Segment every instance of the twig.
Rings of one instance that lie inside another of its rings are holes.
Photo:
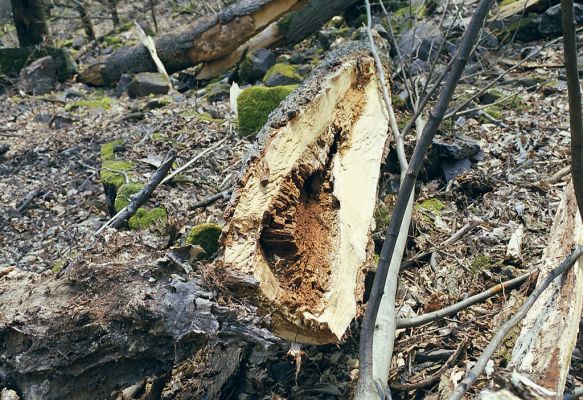
[[[456,350],[440,368],[439,370],[432,374],[426,377],[422,381],[415,383],[395,384],[391,384],[391,388],[396,390],[401,391],[417,390],[423,388],[432,384],[438,381],[443,374],[456,363],[459,358],[468,345],[468,340],[464,338]]]
[[[106,227],[120,228],[130,217],[134,215],[140,206],[151,196],[155,189],[159,186],[170,169],[176,157],[176,153],[174,150],[170,150],[167,154],[164,160],[160,166],[152,176],[149,183],[142,188],[135,196],[132,196],[131,202],[108,221],[95,232],[95,236],[99,235]]]
[[[22,202],[17,208],[17,213],[21,214],[27,209],[32,200],[44,194],[46,189],[42,188],[38,188],[32,192],[27,195]]]
[[[449,75],[429,120],[418,140],[407,171],[398,195],[381,252],[376,274],[362,325],[360,336],[359,358],[360,362],[360,374],[357,386],[357,394],[374,385],[372,377],[373,367],[373,338],[379,308],[389,268],[389,263],[393,255],[403,219],[413,191],[416,179],[430,145],[434,137],[470,55],[493,0],[480,0],[475,12],[464,34]],[[387,383],[376,383],[384,386]]]
[[[571,174],[580,217],[583,218],[583,117],[581,99],[581,92],[578,71],[577,50],[574,9],[573,0],[561,0],[564,54],[564,60],[568,90],[571,139]]]
[[[563,168],[555,173],[545,181],[549,182],[548,183],[552,184],[557,183],[564,177],[570,173],[571,167],[570,165]]]
[[[190,209],[192,210],[208,206],[221,199],[225,199],[229,197],[233,191],[233,187],[226,190],[218,193],[217,193],[199,201],[198,201],[191,205]]]
[[[538,298],[554,280],[571,267],[583,254],[583,247],[577,246],[573,252],[556,268],[547,275],[544,280],[531,294],[520,308],[516,314],[503,324],[494,336],[472,369],[455,389],[449,400],[460,400],[469,388],[483,371],[488,361],[493,355],[506,336],[526,315]]]
[[[227,140],[228,137],[221,140],[214,145],[206,149],[185,164],[181,167],[175,170],[164,179],[161,183],[165,183],[171,180],[175,176],[188,168],[199,159],[205,155],[212,151],[218,147]]]
[[[528,279],[538,272],[538,270],[534,270],[513,279],[506,281],[473,296],[467,298],[459,302],[436,311],[409,318],[401,318],[397,320],[397,328],[402,329],[416,327],[453,315],[473,305],[481,302],[503,291],[513,289],[519,286]]]

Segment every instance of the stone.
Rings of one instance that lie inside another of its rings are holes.
[[[127,74],[122,74],[114,91],[114,95],[117,97],[121,97],[122,95],[128,91],[128,88],[133,79],[131,75]]]
[[[19,84],[20,89],[24,90],[28,94],[42,95],[51,92],[57,80],[57,71],[58,67],[57,63],[52,56],[46,56],[34,61],[30,64],[22,69],[20,73]]]
[[[71,45],[73,49],[77,50],[84,46],[86,43],[87,42],[85,38],[81,36],[78,36],[73,39]]]
[[[130,98],[138,98],[150,95],[151,94],[167,94],[170,88],[169,83],[163,75],[159,73],[143,72],[135,75],[128,86],[128,94]]]
[[[302,78],[296,70],[295,68],[290,65],[282,63],[278,63],[271,67],[264,76],[263,81],[265,85],[269,87],[290,85],[300,83],[302,80]]]
[[[463,135],[459,135],[451,140],[446,141],[440,138],[436,138],[433,140],[431,152],[433,156],[436,156],[442,159],[451,160],[460,160],[474,157],[480,152],[481,148],[479,144],[475,140]]]
[[[1,390],[0,395],[0,400],[20,400],[20,398],[17,393],[13,390],[12,390],[5,388]]]
[[[405,57],[411,57],[418,58],[425,61],[437,56],[437,52],[443,40],[442,33],[437,23],[430,21],[421,21],[412,28],[403,33],[400,38],[398,44],[401,54]]]
[[[558,36],[562,34],[562,20],[561,5],[558,4],[547,9],[540,17],[538,21],[538,29],[543,36]],[[574,9],[575,23],[578,25],[583,23],[583,5],[577,3],[573,3]]]
[[[213,83],[208,85],[206,89],[206,97],[209,101],[213,102],[217,102],[222,101],[229,98],[230,94],[230,85],[225,82],[219,82]]]
[[[276,56],[269,50],[264,48],[260,48],[255,50],[244,59],[239,68],[239,76],[244,82],[253,83],[260,80],[265,74],[276,62]]]

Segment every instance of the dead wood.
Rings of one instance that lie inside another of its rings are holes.
[[[217,304],[215,296],[197,279],[187,281],[179,276],[181,269],[165,257],[165,252],[153,249],[151,239],[144,235],[136,237],[135,233],[114,232],[99,239],[76,260],[58,274],[50,271],[40,275],[15,270],[0,278],[0,386],[15,388],[25,399],[84,399],[109,398],[112,391],[135,384],[150,376],[164,377],[176,363],[201,351],[210,354],[220,349],[224,357],[243,353],[252,345],[268,346],[277,340],[269,332],[258,327],[253,311],[243,308],[236,309]],[[236,357],[227,364],[222,363],[199,374],[203,387],[202,398],[218,398],[232,379],[242,357]]]
[[[121,210],[101,227],[95,234],[96,235],[102,232],[105,228],[110,227],[117,229],[121,227],[136,213],[140,206],[144,204],[167,175],[176,157],[176,153],[174,150],[170,150],[160,166],[152,176],[149,182],[136,194],[132,198],[129,204]]]
[[[583,292],[583,272],[578,262],[575,268],[570,269],[560,280],[555,281],[541,297],[522,322],[522,329],[513,350],[511,365],[527,375],[538,384],[557,393],[563,392],[577,335],[582,308]],[[557,262],[568,255],[574,245],[580,244],[583,229],[572,184],[569,184],[566,188],[549,235],[549,242],[543,254],[540,267],[539,284],[548,276]]]
[[[364,42],[352,42],[333,52],[302,86],[292,93],[271,116],[259,136],[245,170],[234,191],[233,199],[224,217],[228,222],[223,231],[222,244],[224,249],[222,258],[229,286],[238,293],[253,299],[262,313],[271,315],[273,333],[292,341],[310,343],[327,343],[339,340],[358,311],[362,296],[362,275],[371,264],[373,247],[370,234],[381,160],[388,129],[380,88],[369,46]]]
[[[239,61],[244,50],[259,47],[270,47],[281,42],[295,43],[316,31],[329,19],[355,2],[355,0],[334,0],[330,1],[314,0],[241,0],[215,15],[210,15],[199,19],[182,33],[165,35],[156,40],[155,46],[158,55],[169,74],[200,64],[205,64],[196,78],[207,79],[233,66]],[[83,82],[94,85],[109,85],[117,83],[122,74],[149,71],[156,71],[156,67],[147,50],[143,45],[121,48],[106,59],[88,67],[79,76]],[[296,14],[288,14],[295,9],[304,9]]]

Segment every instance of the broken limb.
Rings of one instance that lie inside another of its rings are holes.
[[[373,382],[373,340],[378,312],[388,274],[389,263],[393,256],[404,215],[409,204],[416,179],[428,149],[443,117],[475,43],[493,0],[481,0],[464,34],[449,75],[429,120],[418,140],[405,177],[402,183],[392,216],[389,225],[381,253],[370,297],[361,329],[359,350],[360,372],[355,395],[374,397],[378,398],[379,393],[371,390],[376,387],[386,388],[387,382]]]
[[[388,136],[388,122],[369,44],[363,41],[349,43],[333,51],[302,85],[289,95],[275,111],[259,134],[225,215],[226,224],[221,239],[223,253],[220,257],[226,274],[226,286],[257,304],[261,313],[271,313],[273,332],[279,336],[296,342],[317,344],[336,342],[342,337],[358,312],[363,293],[363,275],[373,262],[373,249],[371,233],[378,180],[384,145]]]
[[[221,199],[228,199],[231,195],[233,190],[234,189],[230,188],[226,190],[218,193],[217,193],[206,198],[196,202],[191,205],[190,208],[192,210],[205,207],[212,204],[217,201]]]
[[[553,281],[576,263],[583,254],[583,247],[577,246],[571,254],[556,268],[549,273],[541,284],[532,293],[514,316],[504,323],[492,339],[482,354],[477,360],[475,365],[455,389],[449,400],[460,400],[471,385],[475,382],[486,366],[488,362],[511,329],[519,323],[526,315],[538,298]]]
[[[522,328],[517,338],[509,364],[535,381],[540,385],[561,394],[564,390],[573,351],[575,347],[583,303],[583,269],[579,266],[568,270],[559,281],[555,281],[540,297],[536,304],[528,313],[522,323]],[[580,244],[583,236],[583,223],[579,215],[575,196],[572,184],[567,184],[560,203],[555,215],[548,242],[540,262],[539,285],[558,263],[570,253],[572,247]]]
[[[539,270],[535,270],[499,284],[485,291],[467,298],[459,302],[436,311],[414,317],[397,319],[397,328],[402,329],[416,327],[453,315],[473,305],[481,302],[503,291],[513,289],[519,286],[527,280],[537,274]]]
[[[163,162],[153,175],[149,183],[142,188],[137,194],[133,196],[129,204],[121,210],[113,217],[99,228],[99,230],[95,232],[95,236],[99,235],[105,228],[110,227],[117,229],[123,226],[127,221],[131,217],[135,214],[139,207],[147,201],[169,171],[176,157],[176,154],[174,150],[170,150],[167,154]]]

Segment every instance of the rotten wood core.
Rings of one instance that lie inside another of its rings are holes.
[[[362,295],[362,273],[371,265],[373,244],[370,235],[381,159],[388,128],[373,59],[365,43],[358,42],[341,48],[275,111],[260,134],[255,150],[235,191],[233,200],[226,214],[227,223],[222,239],[224,249],[222,261],[232,287],[245,292],[256,300],[262,312],[271,316],[273,332],[285,339],[308,343],[327,343],[339,340],[356,314]]]
[[[583,302],[583,270],[579,261],[559,278],[542,294],[523,321],[521,331],[514,348],[510,364],[519,371],[526,374],[536,383],[561,395],[565,388],[565,382],[568,375],[572,353],[575,346]],[[565,190],[549,235],[550,239],[542,257],[538,282],[542,282],[549,272],[559,264],[571,251],[573,246],[582,242],[583,226],[578,210],[572,183],[569,183]]]

